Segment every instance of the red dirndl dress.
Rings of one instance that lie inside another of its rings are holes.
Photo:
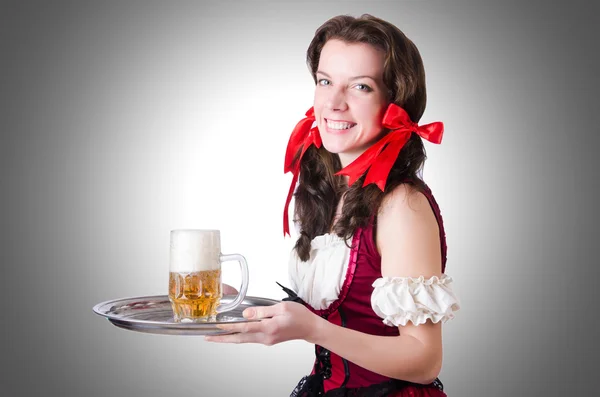
[[[381,258],[376,248],[374,236],[374,221],[365,227],[357,229],[354,235],[351,247],[349,263],[339,297],[325,309],[319,310],[314,309],[291,291],[286,289],[290,297],[283,300],[294,300],[304,304],[313,312],[334,324],[369,334],[385,336],[398,336],[399,332],[397,327],[385,325],[382,320],[372,309],[370,299],[373,290],[372,283],[381,276]],[[334,397],[339,396],[392,397],[445,397],[442,384],[437,378],[433,383],[426,385],[412,383],[387,377],[365,369],[316,344],[315,349],[316,358],[311,374],[302,378],[289,397],[306,397],[317,396]],[[438,222],[441,243],[442,263],[442,273],[445,269],[447,248],[443,223],[439,208],[430,190],[426,187],[424,193],[428,199]]]

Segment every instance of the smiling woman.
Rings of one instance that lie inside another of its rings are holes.
[[[442,323],[453,317],[460,304],[452,290],[452,279],[445,274],[446,250],[444,226],[438,205],[431,191],[419,175],[425,160],[423,139],[440,144],[443,131],[443,123],[418,124],[426,104],[424,67],[417,48],[396,26],[372,16],[364,15],[359,18],[340,16],[328,20],[316,32],[307,52],[307,61],[316,85],[313,106],[292,132],[286,154],[285,169],[294,175],[284,210],[284,234],[289,231],[288,208],[293,194],[295,198],[294,212],[299,234],[289,261],[291,288],[289,300],[273,306],[248,308],[244,317],[263,320],[256,322],[222,325],[236,334],[206,337],[213,342],[274,344],[289,340],[302,339],[315,344],[316,358],[310,375],[303,377],[290,396],[445,396],[438,376],[442,363]]]

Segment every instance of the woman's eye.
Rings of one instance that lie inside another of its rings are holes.
[[[355,86],[358,90],[367,92],[371,92],[372,90],[368,85],[364,84],[358,84]]]
[[[319,79],[318,82],[319,85],[324,85],[322,86],[328,85],[330,84],[329,80],[325,79]]]

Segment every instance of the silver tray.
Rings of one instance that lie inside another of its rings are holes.
[[[259,321],[260,320],[247,320],[242,315],[243,310],[252,306],[269,306],[280,302],[279,301],[266,298],[247,296],[238,307],[230,311],[219,313],[216,317],[216,321],[203,323],[178,323],[174,322],[172,307],[167,295],[138,297],[117,299],[100,303],[93,307],[93,311],[99,315],[106,317],[111,323],[120,328],[141,332],[159,334],[184,335],[213,335],[226,334],[231,332],[217,328],[219,324]],[[236,295],[226,295],[221,298],[221,303],[228,303],[234,299]]]

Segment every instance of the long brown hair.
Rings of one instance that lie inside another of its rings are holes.
[[[300,235],[295,246],[299,258],[304,261],[309,260],[311,242],[316,236],[333,231],[342,238],[349,239],[358,227],[365,226],[378,210],[384,196],[401,183],[408,181],[418,190],[423,190],[424,184],[418,174],[426,158],[425,150],[420,136],[413,134],[401,151],[388,177],[384,193],[376,185],[371,184],[363,188],[364,175],[348,188],[342,177],[333,175],[341,169],[339,155],[328,152],[324,147],[318,149],[312,145],[302,157],[298,188],[295,193],[295,220],[300,226]],[[390,23],[370,15],[365,14],[358,18],[342,15],[331,18],[318,28],[307,50],[307,63],[316,85],[317,81],[316,75],[321,51],[327,41],[331,39],[338,39],[348,43],[366,43],[385,52],[383,81],[388,91],[388,102],[401,106],[415,123],[419,121],[425,109],[426,101],[425,72],[420,54],[416,46],[397,27]],[[338,203],[345,192],[342,213],[336,224],[332,225]]]

